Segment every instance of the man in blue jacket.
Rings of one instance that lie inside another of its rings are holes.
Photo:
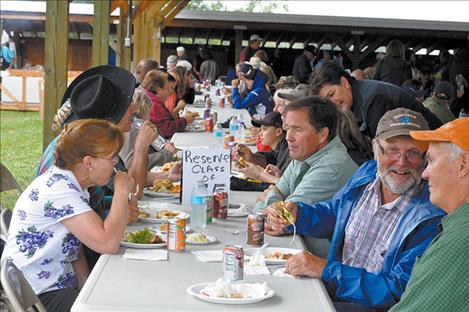
[[[248,109],[249,113],[252,115],[256,114],[262,117],[271,112],[275,104],[271,95],[266,86],[266,83],[268,79],[267,75],[258,69],[250,69],[244,77],[249,90],[249,93],[243,98],[240,96],[238,87],[240,82],[238,79],[232,80],[232,85],[233,107],[236,109]]]
[[[331,246],[327,260],[306,252],[295,255],[287,261],[286,270],[289,274],[321,278],[333,300],[337,311],[375,311],[386,310],[399,301],[408,281],[416,257],[421,256],[429,244],[439,231],[439,224],[444,212],[430,203],[427,183],[420,177],[425,165],[424,154],[409,135],[409,131],[428,129],[428,125],[421,114],[404,108],[399,108],[388,112],[380,119],[377,129],[377,135],[373,142],[375,158],[361,166],[342,189],[330,200],[312,205],[288,202],[286,206],[296,219],[296,229],[298,234],[331,239]],[[273,210],[268,211],[268,220],[272,229],[268,234],[279,235],[290,228],[276,216]]]

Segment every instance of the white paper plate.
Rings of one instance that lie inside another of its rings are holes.
[[[190,236],[188,235],[186,238],[186,244],[193,245],[204,245],[211,244],[217,241],[217,240],[214,236],[206,235],[208,242],[194,242],[189,239]]]
[[[119,244],[122,246],[130,248],[143,249],[154,249],[163,248],[167,246],[166,242],[162,243],[154,244],[141,244],[126,242],[123,241]]]
[[[300,252],[302,252],[302,250],[289,248],[273,247],[268,247],[263,250],[259,253],[263,255],[267,258],[265,260],[266,264],[285,264],[287,260],[282,260],[278,259],[274,260],[272,259],[267,259],[268,256],[271,255],[276,252],[289,253],[290,253],[294,255]],[[253,248],[249,249],[246,249],[244,253],[245,253],[246,256],[254,256],[257,252],[258,248]]]
[[[246,206],[245,204],[238,204],[234,205],[230,204],[228,210],[228,217],[244,217],[249,215],[249,211],[247,211]],[[231,207],[238,207],[236,208],[229,208]]]
[[[152,223],[164,223],[169,221],[170,219],[164,219],[149,217],[147,218],[138,216],[138,220],[145,222]],[[172,218],[171,219],[184,219],[188,220],[190,216],[189,214],[178,210],[171,210],[179,213],[178,215]],[[153,210],[150,208],[144,208],[146,209],[141,209],[142,211],[147,212],[147,211],[151,213],[150,210]],[[155,208],[153,213],[156,213],[156,209]],[[161,210],[165,210],[163,209],[158,209]]]
[[[238,305],[239,304],[251,304],[263,301],[274,296],[275,294],[273,290],[269,287],[266,295],[262,297],[245,299],[233,298],[222,298],[210,297],[200,294],[200,291],[210,283],[199,283],[201,284],[196,284],[189,287],[186,290],[187,293],[201,300],[214,303]]]
[[[144,194],[152,197],[164,199],[174,199],[179,198],[179,194],[169,193],[155,192],[153,191],[149,188],[145,188],[143,191]]]

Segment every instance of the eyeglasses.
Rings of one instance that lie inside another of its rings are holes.
[[[390,148],[384,149],[378,140],[377,139],[377,143],[380,149],[380,152],[390,159],[395,161],[400,159],[404,155],[406,159],[410,161],[415,161],[420,160],[424,158],[425,153],[420,151],[416,149],[408,150],[410,151],[403,152],[396,148]]]

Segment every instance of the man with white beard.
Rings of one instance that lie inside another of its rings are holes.
[[[354,174],[347,183],[331,200],[312,204],[287,202],[286,207],[294,217],[297,234],[328,239],[332,242],[327,260],[307,252],[302,252],[291,257],[286,264],[285,271],[290,274],[321,278],[333,300],[337,311],[366,311],[387,310],[398,302],[406,286],[416,258],[421,256],[434,237],[439,233],[438,225],[445,212],[429,203],[428,183],[420,177],[425,165],[424,154],[409,135],[409,131],[428,129],[428,125],[421,114],[404,108],[399,108],[388,112],[380,119],[373,144],[375,159],[363,164]],[[293,228],[277,217],[273,210],[269,210],[267,220],[270,230],[266,232],[272,235],[280,235]]]

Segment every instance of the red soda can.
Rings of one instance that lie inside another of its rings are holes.
[[[225,282],[232,283],[238,281],[243,281],[244,257],[244,251],[241,246],[231,245],[227,245],[223,251],[223,262],[222,267],[223,265],[223,279]]]
[[[263,214],[254,212],[255,213],[250,213],[247,219],[247,244],[250,245],[259,245],[257,246],[263,245],[264,241],[264,223],[265,219]]]
[[[206,132],[213,132],[214,125],[213,123],[213,119],[209,117],[210,118],[206,118],[206,125],[205,123],[206,129],[205,127]]]
[[[224,185],[221,186],[223,187],[220,187],[215,190],[213,198],[214,198],[214,205],[213,216],[214,218],[223,219],[227,218],[228,208],[228,192],[225,191]]]
[[[225,106],[225,99],[224,97],[220,97],[219,102],[219,106],[220,108],[224,108]]]

